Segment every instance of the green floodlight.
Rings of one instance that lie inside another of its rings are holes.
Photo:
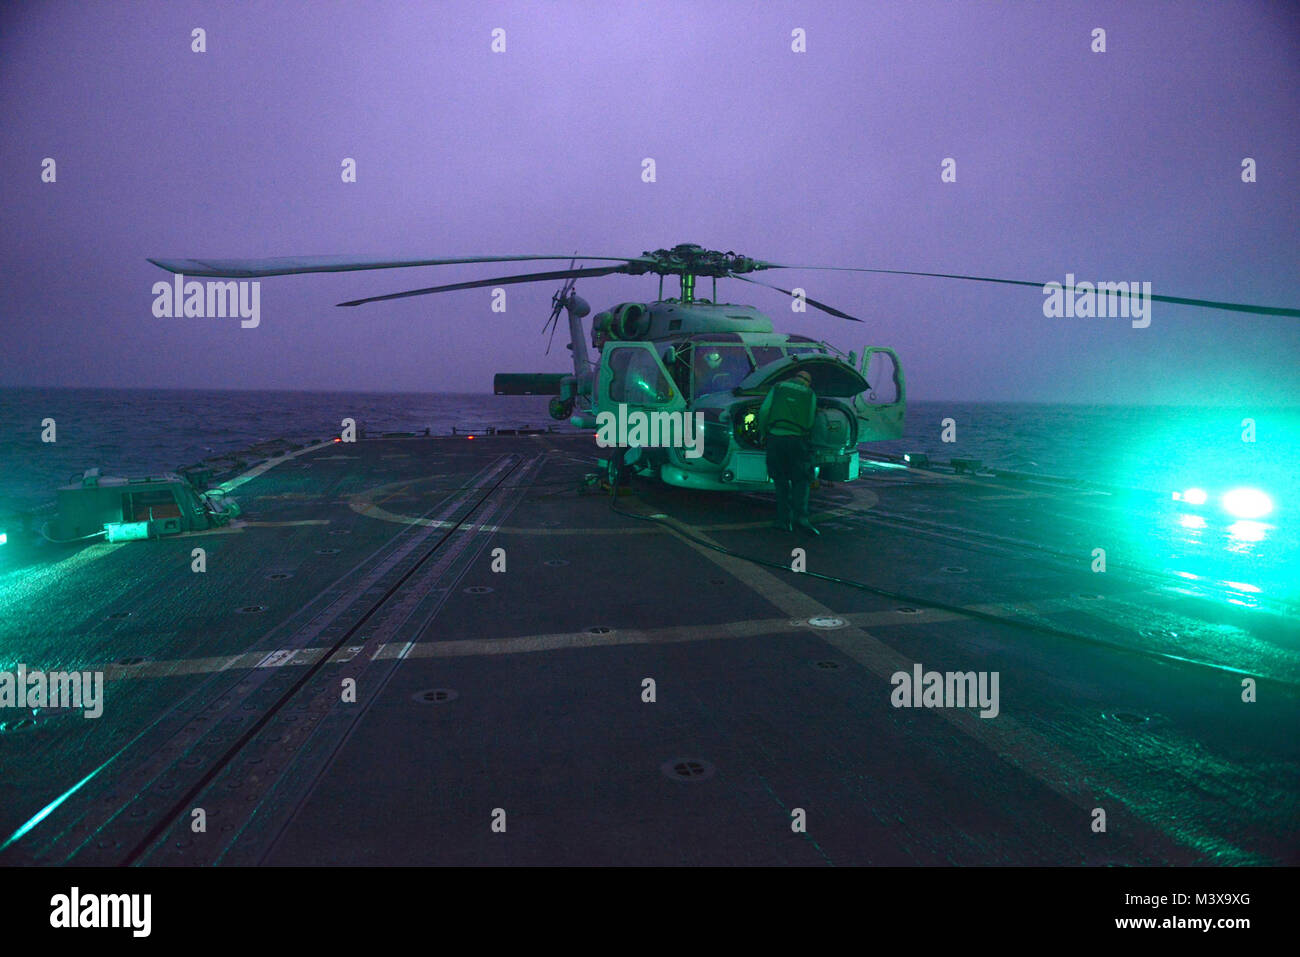
[[[138,522],[128,522],[106,523],[104,528],[108,542],[113,543],[128,541],[146,540],[150,537],[148,520]]]
[[[1237,488],[1228,492],[1223,496],[1222,503],[1225,510],[1235,517],[1242,519],[1257,519],[1265,516],[1273,511],[1273,503],[1270,497],[1260,490],[1249,488]]]

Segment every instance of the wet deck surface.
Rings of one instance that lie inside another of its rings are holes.
[[[105,715],[49,712],[7,718],[0,740],[0,839],[28,828],[0,854],[0,863],[537,864],[912,864],[1297,863],[1297,632],[1289,609],[1192,594],[1156,564],[1120,557],[1102,575],[1091,572],[1091,548],[1112,546],[1136,504],[1115,494],[1006,479],[872,467],[860,482],[813,493],[822,536],[810,541],[769,529],[770,497],[689,493],[637,481],[618,508],[668,521],[640,522],[611,510],[608,496],[577,494],[598,451],[589,435],[374,440],[305,450],[250,478],[233,492],[245,509],[238,527],[184,537],[43,554],[2,597],[5,668],[105,670]],[[999,673],[999,715],[981,719],[976,709],[892,707],[892,674],[924,670]],[[808,571],[862,583],[872,591],[763,566],[707,546],[789,565],[792,548],[804,547]],[[1257,703],[1242,703],[1242,676],[1259,678]],[[192,572],[192,549],[202,547],[208,570]],[[806,814],[806,834],[791,829],[796,808]],[[505,572],[492,571],[495,549],[504,549]]]

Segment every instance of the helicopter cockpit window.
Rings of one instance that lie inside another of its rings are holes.
[[[811,344],[787,344],[786,349],[787,354],[792,355],[801,355],[811,353],[826,353],[825,349],[817,345]]]
[[[773,362],[779,361],[785,357],[783,350],[778,346],[752,346],[751,349],[756,368],[760,368]]]
[[[641,406],[662,404],[670,400],[674,394],[669,381],[663,374],[653,352],[643,348],[631,347],[615,349],[607,361],[613,377],[610,381],[608,398],[612,401]]]
[[[697,343],[694,348],[694,358],[693,363],[695,396],[731,390],[740,384],[754,369],[743,345],[715,345],[707,343]]]

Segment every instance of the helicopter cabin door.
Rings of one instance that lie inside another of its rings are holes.
[[[858,422],[858,442],[864,442],[902,438],[905,406],[905,382],[901,364],[893,349],[881,347],[870,347],[864,350],[859,369],[868,384],[868,388],[854,397],[853,406]]]
[[[611,438],[607,427],[614,424],[617,444],[641,448],[667,445],[663,432],[677,435],[678,429],[666,428],[665,423],[681,419],[679,428],[685,426],[686,401],[661,360],[653,342],[607,342],[602,351],[598,376],[598,397],[595,405],[598,440]],[[639,453],[629,452],[625,460],[630,464],[640,458]]]

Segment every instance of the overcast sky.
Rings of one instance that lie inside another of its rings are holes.
[[[1300,306],[1300,5],[1264,3],[975,3],[615,2],[428,3],[41,3],[0,7],[0,323],[0,384],[489,392],[494,371],[563,371],[568,353],[540,335],[556,283],[509,287],[506,313],[492,313],[489,289],[337,310],[344,299],[522,271],[487,265],[264,279],[258,329],[230,319],[154,318],[152,284],[168,277],[145,258],[346,254],[423,257],[512,253],[626,255],[686,241],[778,261],[970,273],[1030,280],[1149,281],[1155,293]],[[814,313],[793,314],[784,296],[734,282],[721,284],[721,298],[758,305],[783,329],[826,339],[846,349],[888,344],[902,356],[911,398],[1171,403],[1300,402],[1300,320],[1230,315],[1156,303],[1148,329],[1121,319],[1046,319],[1041,290],[913,278],[808,272],[766,272],[765,281],[794,286],[868,320],[862,326]],[[654,277],[580,280],[577,290],[595,306],[655,298]],[[356,159],[357,182],[342,182],[343,158]],[[1257,183],[1242,182],[1243,158],[1256,160]],[[191,52],[193,28],[206,31],[206,53]],[[941,162],[955,159],[956,183],[941,182]],[[44,158],[56,160],[56,182],[41,182]],[[506,52],[491,51],[493,28],[505,29]],[[794,29],[806,31],[806,53],[791,51]],[[655,159],[656,182],[641,181],[644,158]],[[1107,51],[1091,51],[1100,26]]]

